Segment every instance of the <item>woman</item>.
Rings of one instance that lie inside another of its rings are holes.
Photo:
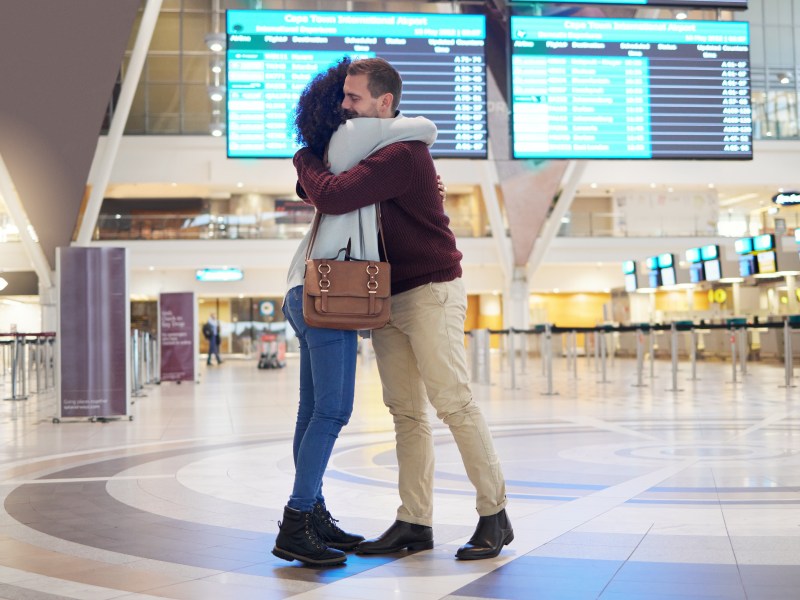
[[[349,420],[353,405],[357,351],[357,332],[309,327],[304,320],[302,311],[304,262],[309,238],[307,233],[293,259],[288,273],[288,290],[283,307],[284,315],[297,334],[300,347],[300,398],[293,445],[295,472],[294,486],[280,523],[273,554],[286,560],[297,560],[314,565],[336,565],[346,561],[344,550],[353,550],[364,537],[348,533],[339,528],[327,509],[322,492],[322,479],[339,432]],[[372,152],[392,142],[419,140],[431,145],[436,139],[436,128],[428,119],[398,117],[391,119],[360,118],[346,121],[342,110],[343,86],[350,61],[347,57],[314,79],[300,96],[296,118],[298,141],[308,147],[320,158],[326,157],[334,174],[350,168]],[[344,215],[323,216],[311,255],[315,258],[334,256],[351,241],[351,255],[356,258],[378,258],[376,227],[367,227],[365,236],[358,223],[375,224],[375,206],[370,206]]]

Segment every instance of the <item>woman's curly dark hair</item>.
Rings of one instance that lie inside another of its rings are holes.
[[[336,130],[346,119],[341,106],[344,96],[343,85],[351,59],[346,56],[326,71],[318,74],[307,86],[302,93],[297,104],[295,120],[296,138],[299,144],[309,147],[314,154],[322,159],[327,145],[331,137]]]

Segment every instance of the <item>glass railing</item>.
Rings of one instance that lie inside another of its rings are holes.
[[[740,237],[765,233],[774,233],[778,235],[792,234],[795,229],[800,229],[800,213],[772,215],[767,219],[755,219],[742,215],[726,215],[717,222],[709,224],[704,218],[699,217],[690,225],[684,219],[680,225],[664,220],[660,223],[628,223],[617,215],[603,212],[574,212],[564,216],[558,233],[559,237],[713,237]]]

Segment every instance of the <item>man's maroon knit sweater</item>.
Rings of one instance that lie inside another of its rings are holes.
[[[386,249],[392,272],[392,293],[396,294],[432,282],[446,282],[462,276],[461,260],[462,254],[458,249],[438,190],[435,167],[427,147],[423,142],[396,142],[378,150],[348,171],[333,175],[309,149],[304,148],[295,153],[294,162],[298,176],[298,194],[324,214],[343,214],[370,204],[380,202]]]

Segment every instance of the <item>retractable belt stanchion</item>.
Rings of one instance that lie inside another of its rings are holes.
[[[643,371],[644,341],[644,334],[641,328],[636,330],[636,348],[637,370],[637,382],[633,387],[646,387],[643,381]]]
[[[655,345],[654,334],[654,330],[650,327],[648,334],[649,359],[650,361],[650,377],[651,379],[655,378],[655,354],[654,349]]]
[[[606,331],[601,331],[599,338],[600,352],[601,374],[602,379],[601,379],[600,383],[608,383],[607,374],[607,369],[606,360],[607,356],[606,335]]]
[[[748,332],[746,328],[742,327],[739,332],[740,333],[739,337],[740,347],[739,351],[740,361],[740,371],[742,376],[747,375],[747,361],[749,353]]]
[[[594,346],[593,350],[594,362],[594,369],[597,374],[600,369],[599,353],[600,351],[600,332],[596,330],[593,333]]]
[[[550,324],[544,324],[543,341],[543,362],[547,386],[547,389],[544,395],[554,395],[558,392],[554,392],[553,387],[553,377],[552,370],[553,366],[552,347],[552,332]]]
[[[485,329],[476,329],[471,332],[472,341],[473,373],[473,382],[489,385],[491,381],[488,351],[489,347],[489,332]]]
[[[691,328],[690,342],[691,344],[690,348],[691,370],[691,381],[698,381],[696,365],[697,359],[697,333],[694,327]]]
[[[508,341],[508,346],[510,370],[511,389],[516,389],[516,369],[515,340],[515,336],[513,328],[509,328]]]
[[[14,338],[12,351],[11,380],[11,396],[3,400],[15,401],[27,399],[25,378],[24,343],[24,338],[22,342],[19,334],[13,334]],[[21,392],[18,394],[18,387]]]
[[[732,368],[732,383],[737,383],[737,339],[736,330],[732,324],[730,331],[731,360]]]
[[[670,324],[671,339],[670,343],[671,347],[671,359],[672,381],[672,387],[667,390],[677,392],[682,390],[678,388],[677,374],[678,370],[678,333],[677,324],[674,322]]]
[[[571,338],[572,362],[572,371],[574,379],[578,380],[577,363],[578,365],[577,342],[577,332],[573,330],[570,334]]]
[[[786,319],[783,326],[784,340],[784,355],[785,377],[785,384],[779,387],[790,388],[796,387],[793,383],[793,359],[792,330],[788,319]]]

